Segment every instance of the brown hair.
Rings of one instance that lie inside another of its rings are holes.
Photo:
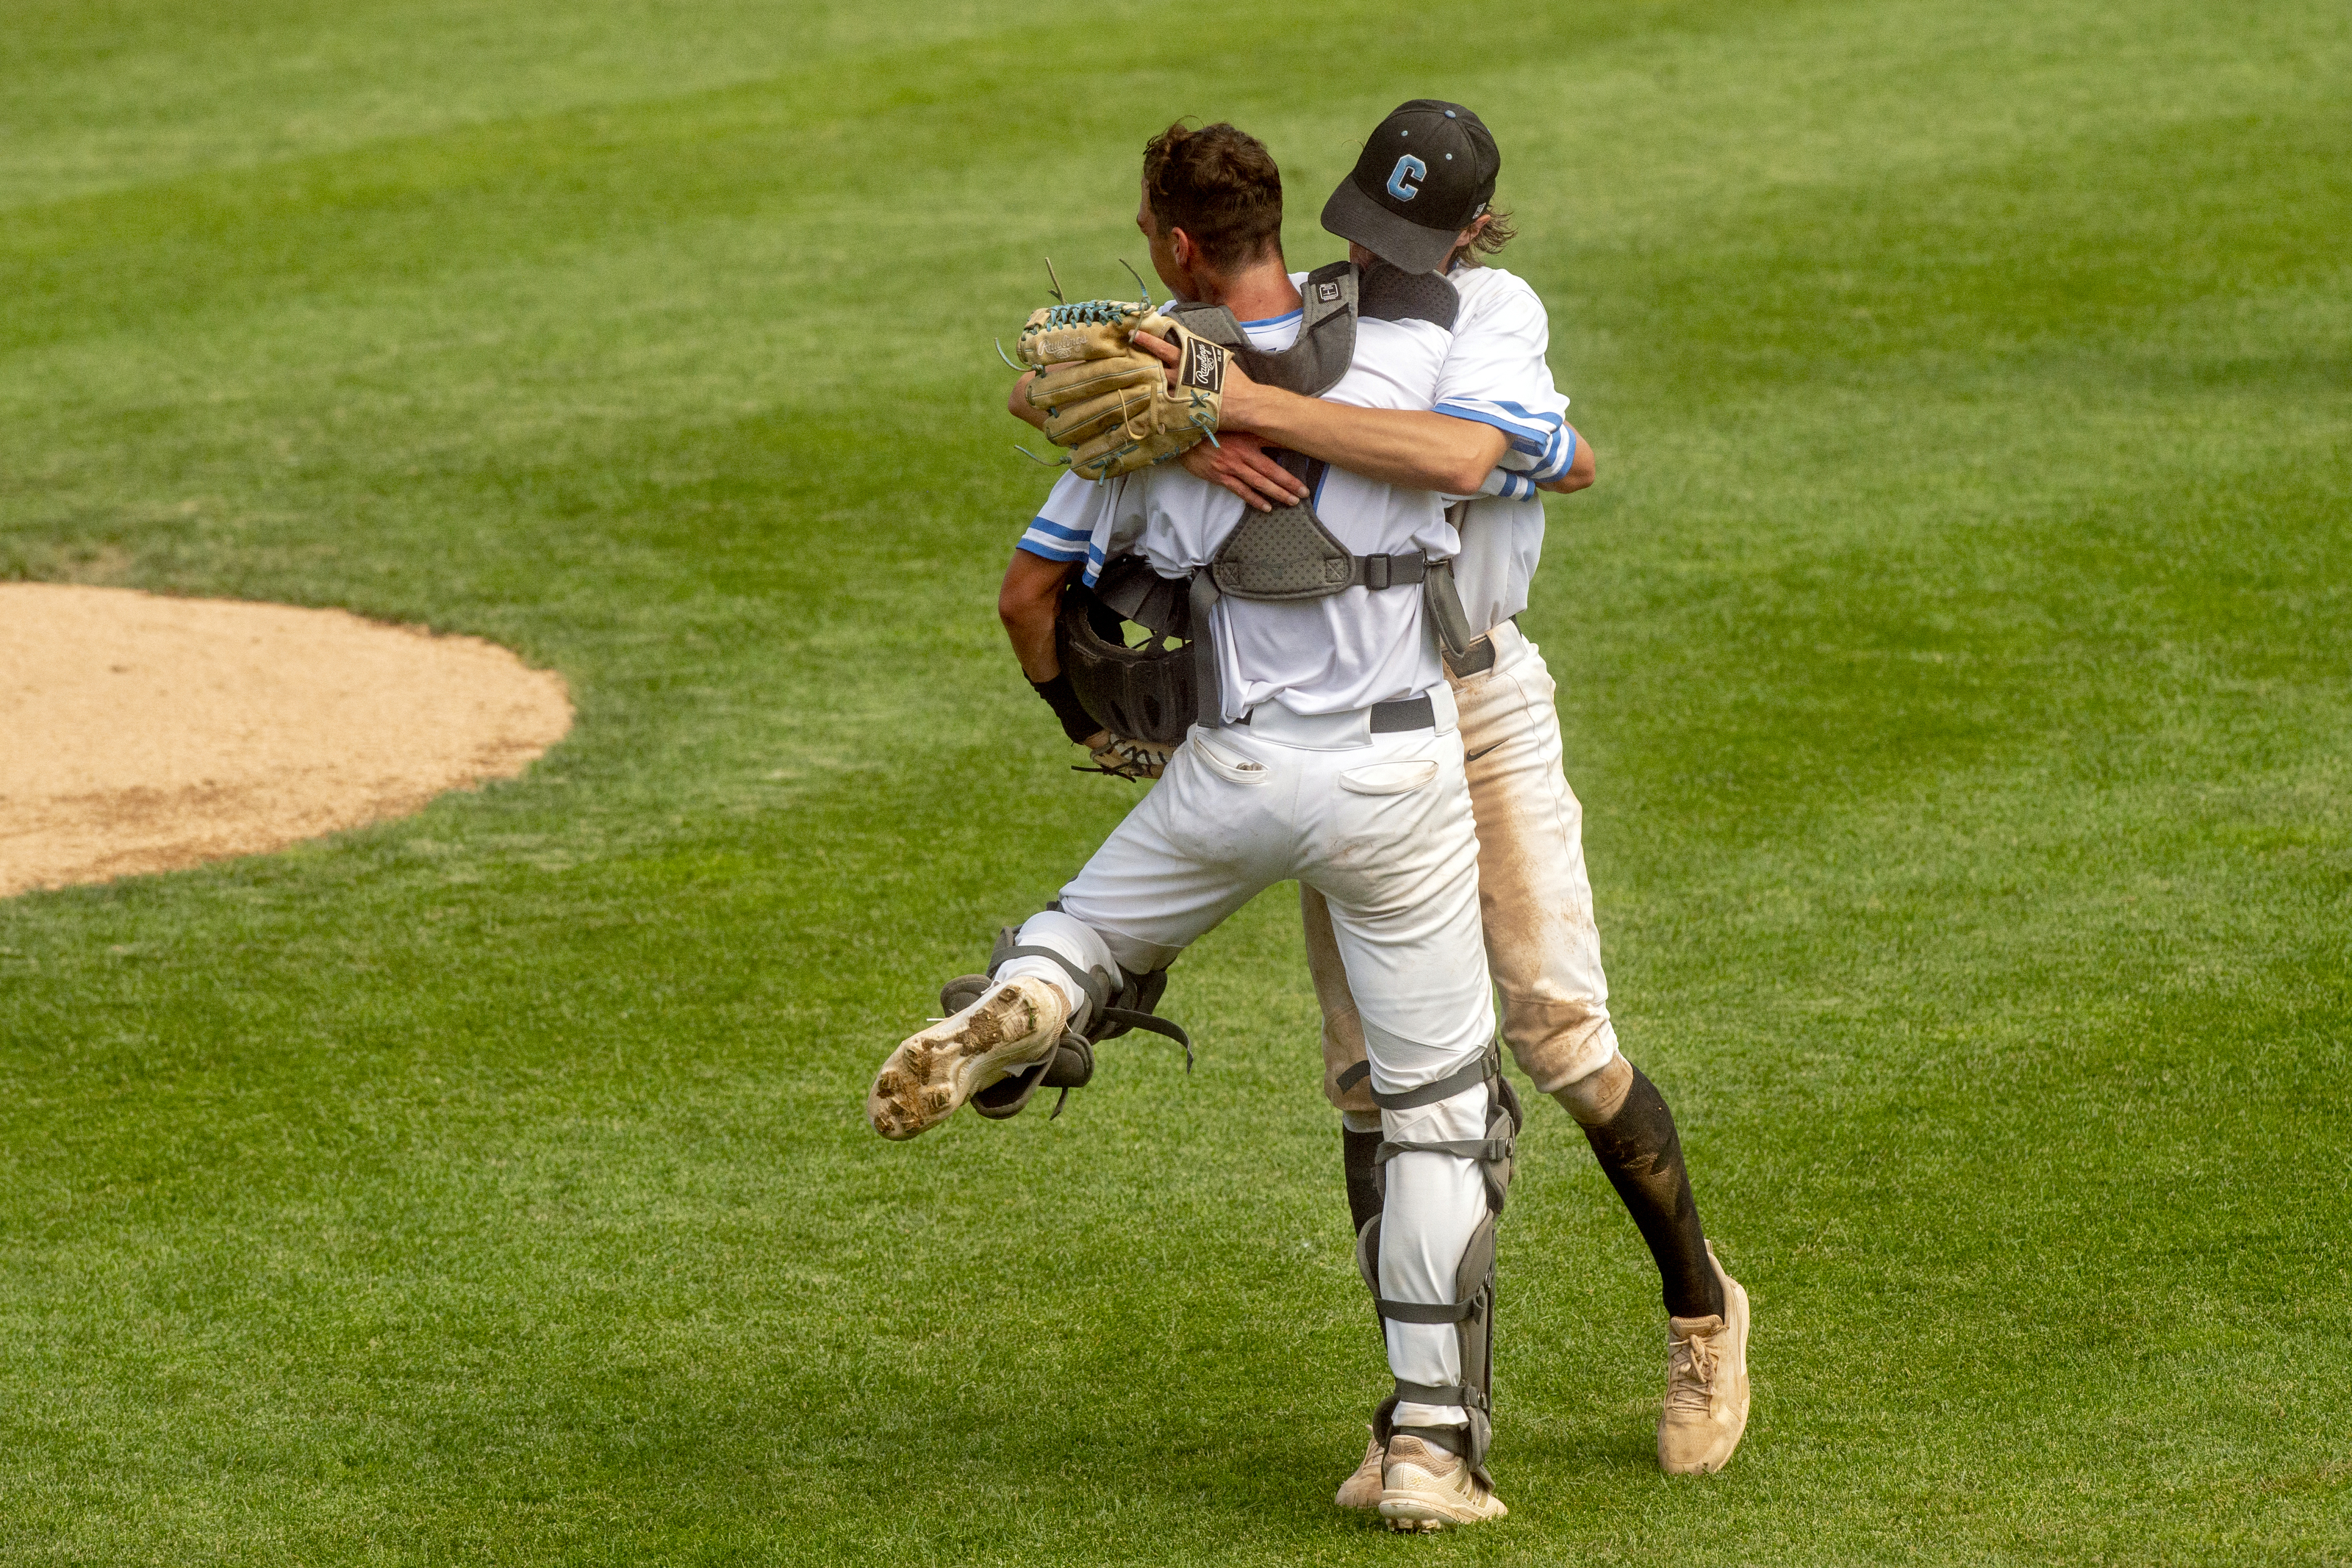
[[[1484,265],[1483,256],[1497,253],[1518,236],[1510,212],[1491,206],[1486,215],[1487,220],[1469,244],[1458,247],[1448,258],[1444,270],[1450,270],[1457,264],[1474,267]]]
[[[1282,215],[1282,190],[1278,168],[1264,143],[1223,121],[1193,130],[1178,120],[1147,142],[1142,174],[1145,200],[1161,233],[1181,227],[1191,237],[1210,270],[1223,272],[1255,260],[1271,246],[1278,252]]]

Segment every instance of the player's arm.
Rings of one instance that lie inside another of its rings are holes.
[[[1055,644],[1055,629],[1060,600],[1067,582],[1081,563],[1076,560],[1052,560],[1016,548],[1000,587],[998,612],[1022,670],[1033,685],[1043,685],[1061,674]]]
[[[1001,584],[998,612],[1018,661],[1033,689],[1053,710],[1068,740],[1092,749],[1104,738],[1102,729],[1086,712],[1070,681],[1061,669],[1055,649],[1055,630],[1061,595],[1082,561],[1052,559],[1016,548]]]
[[[1480,486],[1483,495],[1526,496],[1532,488],[1565,494],[1590,486],[1597,475],[1596,458],[1581,433],[1565,420],[1570,400],[1559,393],[1547,360],[1549,334],[1549,313],[1535,290],[1507,275],[1488,275],[1481,280],[1496,287],[1481,289],[1460,322],[1440,376],[1434,412],[1496,428],[1507,440],[1508,469],[1499,467]]]
[[[1107,526],[1105,515],[1118,497],[1112,489],[1066,475],[1057,481],[1037,514],[1024,528],[1004,572],[999,592],[998,613],[1025,678],[1055,715],[1069,739],[1085,745],[1101,727],[1087,717],[1058,661],[1054,632],[1062,596],[1074,576],[1083,570],[1093,557],[1097,528]]]
[[[1186,466],[1197,476],[1224,485],[1263,510],[1263,489],[1254,477],[1260,466],[1280,472],[1255,448],[1265,444],[1303,453],[1374,480],[1410,488],[1465,495],[1475,493],[1508,447],[1505,435],[1486,426],[1425,412],[1366,409],[1296,394],[1253,382],[1236,361],[1227,363],[1218,441],[1241,449],[1221,464],[1213,447],[1207,457],[1186,454]],[[1177,349],[1150,334],[1139,332],[1133,340],[1173,369],[1179,360]],[[1303,490],[1294,482],[1274,489],[1276,500],[1297,500]],[[1227,429],[1258,437],[1250,446],[1226,437]]]
[[[1429,412],[1369,409],[1305,396],[1251,382],[1237,365],[1228,368],[1223,419],[1276,445],[1297,451],[1374,480],[1409,488],[1458,495],[1474,494],[1507,449],[1507,437],[1491,427]]]

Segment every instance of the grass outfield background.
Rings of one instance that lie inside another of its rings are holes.
[[[571,681],[579,727],[525,779],[278,857],[0,903],[0,1557],[42,1563],[1904,1563],[2352,1562],[2352,1382],[2345,1376],[2352,882],[2352,12],[2307,0],[1384,5],[855,5],[14,3],[0,22],[0,574],[328,605],[500,639]],[[1122,1041],[1068,1112],[882,1145],[858,1113],[869,1071],[991,933],[1044,901],[1135,797],[1073,773],[992,623],[992,581],[1045,479],[1012,452],[991,336],[1038,300],[1046,253],[1078,292],[1120,293],[1139,144],[1176,113],[1236,119],[1285,162],[1296,265],[1339,254],[1312,218],[1379,114],[1423,93],[1471,101],[1497,131],[1523,237],[1507,258],[1552,305],[1554,365],[1601,458],[1600,487],[1554,507],[1530,627],[1555,666],[1625,1044],[1676,1104],[1708,1227],[1756,1299],[1755,1418],[1727,1474],[1669,1484],[1649,1458],[1664,1361],[1654,1271],[1568,1118],[1537,1103],[1505,1232],[1497,1471],[1512,1520],[1458,1539],[1395,1542],[1328,1506],[1384,1380],[1349,1241],[1291,899],[1271,893],[1184,960],[1169,999],[1202,1056]]]

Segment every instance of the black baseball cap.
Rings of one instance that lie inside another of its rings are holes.
[[[1442,267],[1459,233],[1487,209],[1499,174],[1500,154],[1485,124],[1466,107],[1441,100],[1415,99],[1398,107],[1371,132],[1352,172],[1336,188],[1320,215],[1326,231],[1361,245],[1407,273],[1431,273]]]

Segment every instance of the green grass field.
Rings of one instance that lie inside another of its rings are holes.
[[[525,779],[281,856],[0,904],[0,1558],[12,1563],[2352,1563],[2351,1191],[2352,12],[2315,0],[1336,5],[1095,5],[282,0],[199,7],[11,0],[0,22],[0,574],[330,605],[500,639],[572,682],[578,728]],[[1601,459],[1600,486],[1555,507],[1530,628],[1556,668],[1625,1044],[1676,1104],[1708,1228],[1756,1300],[1755,1418],[1727,1474],[1669,1484],[1649,1458],[1664,1363],[1654,1272],[1568,1118],[1537,1103],[1505,1232],[1496,1472],[1513,1518],[1463,1538],[1399,1542],[1328,1506],[1385,1381],[1349,1246],[1291,898],[1271,893],[1184,960],[1168,999],[1202,1056],[1122,1041],[1071,1110],[884,1145],[859,1115],[871,1069],[1004,922],[1041,904],[1136,796],[1076,774],[1001,643],[992,583],[1045,478],[1013,453],[991,337],[1040,299],[1046,253],[1078,292],[1123,292],[1139,145],[1174,114],[1231,118],[1268,139],[1288,172],[1295,264],[1339,254],[1312,219],[1370,123],[1413,95],[1468,100],[1496,127],[1523,237],[1505,259],[1551,302],[1554,366]]]

